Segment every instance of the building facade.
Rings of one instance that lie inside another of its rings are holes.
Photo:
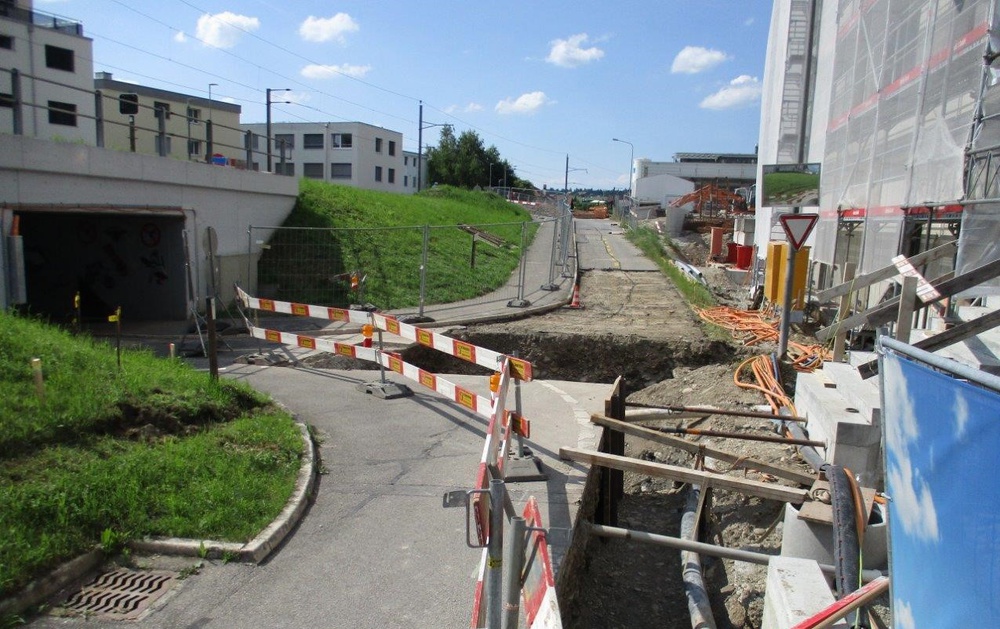
[[[243,168],[247,165],[246,137],[239,125],[241,110],[240,105],[114,80],[109,72],[97,72],[92,85],[100,97],[102,125],[103,146],[110,149],[157,155],[193,161],[215,161]],[[163,119],[163,134],[159,133],[161,114]]]
[[[416,191],[413,176],[408,170],[414,155],[403,154],[403,133],[359,122],[292,123],[271,123],[271,157],[272,171],[277,174],[323,180],[331,183],[387,192],[411,193]],[[260,123],[242,125],[243,130],[251,132],[255,146],[255,169],[266,170],[267,138],[267,125]]]
[[[637,198],[644,200],[640,193],[646,188],[658,190],[661,186],[642,180],[667,175],[687,180],[697,188],[710,183],[734,190],[741,187],[750,187],[755,183],[757,172],[757,155],[738,153],[676,153],[672,162],[658,162],[645,158],[638,158],[634,160],[631,186]],[[651,201],[660,199],[645,199]]]
[[[92,80],[92,40],[84,36],[82,24],[66,18],[33,10],[32,0],[0,0],[0,133],[17,134],[59,141],[94,144],[96,140],[95,107]]]

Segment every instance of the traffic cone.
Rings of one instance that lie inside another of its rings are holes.
[[[580,302],[580,294],[579,281],[574,286],[571,303],[566,307],[574,309],[583,309],[584,307]]]

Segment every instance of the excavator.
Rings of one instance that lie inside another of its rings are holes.
[[[738,193],[713,184],[708,184],[674,200],[669,204],[673,207],[680,207],[690,203],[694,203],[694,210],[699,217],[718,217],[750,212],[750,208],[746,197]]]

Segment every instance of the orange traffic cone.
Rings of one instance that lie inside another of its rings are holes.
[[[571,303],[566,307],[574,309],[581,309],[585,307],[580,303],[580,294],[579,281],[574,286]]]

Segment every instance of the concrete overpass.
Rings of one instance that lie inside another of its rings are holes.
[[[231,298],[233,282],[256,289],[256,266],[261,244],[249,241],[248,226],[280,226],[295,204],[299,183],[293,178],[187,161],[11,135],[0,136],[0,307],[24,304],[31,312],[48,315],[57,320],[72,315],[74,294],[80,291],[84,317],[103,317],[122,305],[124,317],[134,320],[187,318],[191,304],[202,305],[204,297],[216,293],[227,303]]]

